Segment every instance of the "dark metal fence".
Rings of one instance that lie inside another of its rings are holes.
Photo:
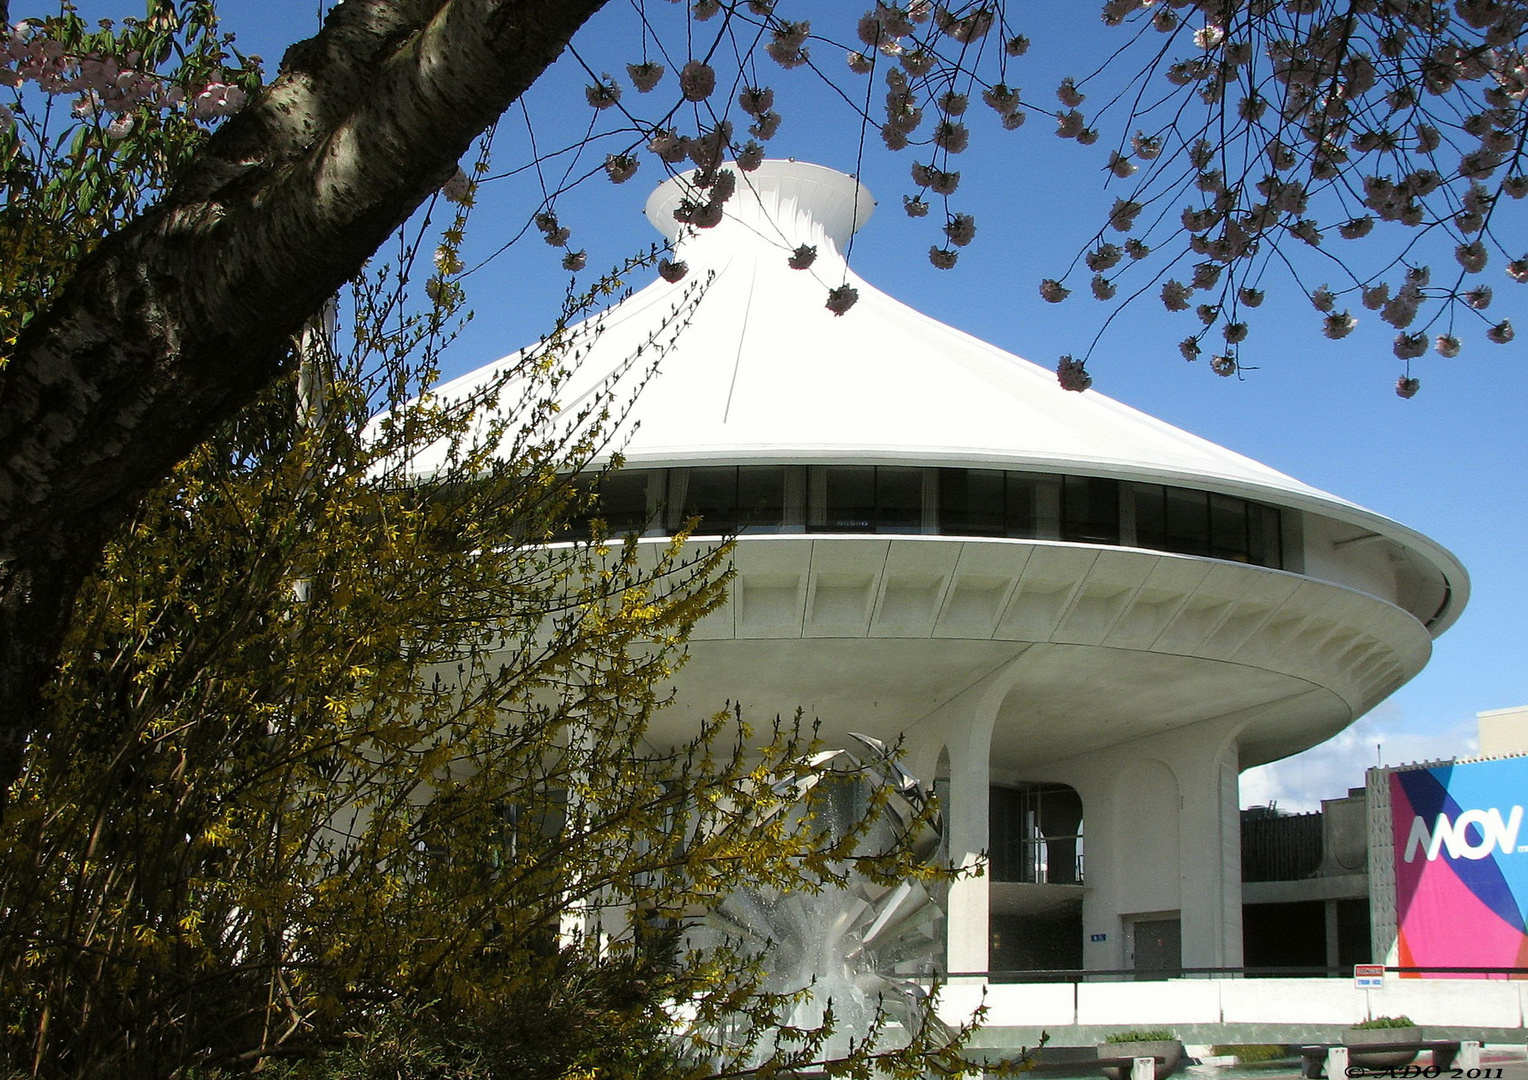
[[[1323,819],[1320,813],[1289,815],[1253,814],[1244,812],[1241,823],[1242,881],[1247,882],[1301,880],[1315,875],[1323,860]]]

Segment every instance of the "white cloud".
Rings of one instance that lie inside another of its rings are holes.
[[[1476,720],[1473,716],[1442,722],[1410,718],[1399,706],[1387,701],[1332,739],[1305,752],[1243,773],[1240,785],[1240,802],[1243,807],[1275,804],[1283,811],[1301,812],[1318,810],[1322,799],[1342,798],[1350,788],[1363,786],[1366,769],[1377,764],[1395,765],[1472,755],[1477,752]]]

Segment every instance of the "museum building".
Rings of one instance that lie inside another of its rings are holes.
[[[953,858],[972,864],[987,852],[990,872],[950,888],[944,970],[955,975],[1078,969],[1241,968],[1243,961],[1239,772],[1313,746],[1342,730],[1416,674],[1467,601],[1468,576],[1452,554],[1420,533],[1093,392],[1065,392],[1054,374],[930,318],[878,291],[846,267],[841,251],[875,206],[856,179],[817,165],[773,160],[745,174],[715,228],[687,231],[673,216],[693,191],[684,176],[658,187],[645,210],[688,268],[682,282],[657,281],[562,336],[583,358],[563,393],[566,414],[603,392],[635,395],[619,441],[626,465],[601,483],[601,514],[614,531],[638,532],[655,543],[698,514],[697,540],[737,535],[729,602],[695,628],[675,705],[654,735],[681,740],[693,722],[732,700],[756,718],[806,712],[830,743],[857,732],[904,743],[908,771],[935,780],[946,801],[946,838]],[[438,388],[444,398],[463,397],[491,383],[513,356]],[[841,316],[823,306],[829,289],[848,283],[858,300]],[[802,246],[816,249],[808,269],[788,265]]]

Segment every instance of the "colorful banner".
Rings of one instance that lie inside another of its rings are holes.
[[[1528,757],[1394,772],[1390,775],[1400,967],[1528,967],[1528,931],[1524,927],[1528,906],[1528,836],[1523,805],[1528,804]],[[1430,977],[1493,977],[1489,974],[1439,973]]]

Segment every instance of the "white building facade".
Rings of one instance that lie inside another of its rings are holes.
[[[701,515],[700,537],[737,534],[735,581],[728,604],[695,629],[669,734],[731,700],[759,718],[805,710],[831,742],[853,731],[905,742],[908,771],[940,782],[952,856],[971,864],[990,854],[990,873],[960,881],[950,892],[945,970],[954,975],[1065,969],[1237,968],[1242,962],[1238,773],[1306,748],[1340,731],[1417,673],[1467,600],[1468,576],[1448,551],[1412,530],[1096,394],[1062,391],[1054,374],[919,314],[855,276],[839,252],[875,205],[855,179],[819,166],[769,161],[740,178],[721,224],[681,239],[673,214],[688,190],[682,177],[657,189],[646,210],[689,268],[683,283],[654,282],[568,338],[591,352],[566,396],[571,408],[614,372],[617,387],[636,385],[628,357],[673,340],[634,405],[623,467],[601,492],[607,521],[659,539],[692,513]],[[823,306],[829,287],[855,288],[858,302],[840,317]],[[493,366],[440,388],[450,398],[491,377]],[[817,249],[809,269],[791,269],[787,259],[803,245]]]

